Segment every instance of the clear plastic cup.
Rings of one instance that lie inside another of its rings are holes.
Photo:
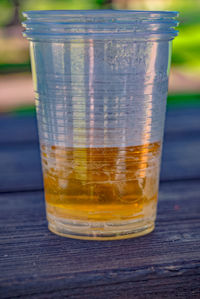
[[[172,40],[178,33],[175,29],[177,12],[159,11],[120,11],[100,10],[98,11],[31,11],[23,13],[27,20],[22,24],[26,27],[24,35],[29,39],[40,142],[43,171],[47,217],[50,230],[59,235],[77,238],[99,240],[128,238],[147,234],[153,230],[156,216],[160,163],[170,63]]]

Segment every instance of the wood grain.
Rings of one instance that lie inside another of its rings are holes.
[[[54,235],[48,231],[45,217],[43,192],[31,192],[0,195],[0,202],[2,209],[2,216],[0,220],[1,235],[1,272],[0,276],[1,298],[14,298],[18,296],[44,298],[54,298],[65,296],[83,298],[102,298],[106,296],[110,298],[151,298],[146,296],[156,295],[152,298],[167,298],[171,298],[175,298],[176,291],[178,298],[192,298],[200,292],[199,284],[200,274],[200,224],[199,219],[200,207],[199,203],[200,185],[198,181],[185,184],[181,182],[162,183],[160,189],[160,196],[156,229],[153,233],[144,237],[133,239],[110,242],[96,242],[82,241],[64,238]]]
[[[189,109],[169,109],[167,116],[159,198],[158,213],[155,232],[140,238],[116,241],[98,242],[81,241],[59,237],[48,231],[46,221],[38,140],[35,117],[27,117],[0,116],[0,215],[0,298],[85,298],[89,299],[98,298],[119,298],[123,299],[136,298],[190,298],[200,298],[200,160],[199,156],[200,148],[200,109]]]

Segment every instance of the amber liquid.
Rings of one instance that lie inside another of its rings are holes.
[[[67,219],[90,221],[108,221],[136,219],[146,217],[150,217],[155,214],[158,190],[158,184],[160,157],[160,141],[139,146],[104,148],[69,148],[53,146],[49,147],[45,146],[41,146],[44,177],[45,196],[48,214]]]

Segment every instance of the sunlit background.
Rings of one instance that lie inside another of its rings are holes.
[[[200,0],[55,0],[0,0],[0,113],[10,112],[23,113],[34,113],[34,99],[30,69],[30,63],[28,46],[28,42],[21,36],[22,28],[21,26],[22,16],[21,12],[25,10],[58,9],[125,9],[148,10],[176,10],[180,12],[180,17],[179,36],[174,40],[173,47],[172,67],[169,85],[169,94],[168,102],[177,105],[186,105],[188,100],[200,103]]]

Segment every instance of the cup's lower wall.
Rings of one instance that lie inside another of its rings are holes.
[[[90,222],[67,219],[57,217],[47,212],[48,226],[52,232],[61,236],[79,239],[92,240],[116,240],[136,237],[140,236],[145,235],[153,231],[155,226],[155,218],[141,219],[140,220],[136,219],[127,221],[120,221],[106,222],[108,221],[100,222]]]

